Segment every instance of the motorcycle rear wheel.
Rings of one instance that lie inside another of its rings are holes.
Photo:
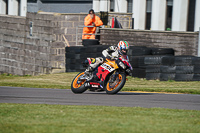
[[[84,85],[84,84],[86,80],[79,81],[79,84],[78,82],[78,78],[84,74],[84,72],[82,72],[77,75],[76,76],[73,80],[71,84],[71,89],[73,93],[78,94],[85,92],[87,89]]]
[[[106,90],[106,93],[109,94],[115,94],[119,92],[123,87],[125,85],[126,79],[126,75],[123,73],[119,73],[117,76],[116,81],[115,79],[114,83],[110,83],[110,79],[106,84],[106,88],[105,86]]]

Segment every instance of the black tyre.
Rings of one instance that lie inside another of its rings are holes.
[[[139,68],[144,68],[145,70],[147,65],[145,63],[145,57],[141,56],[139,58],[139,63],[138,61]]]
[[[110,47],[111,46],[113,45],[98,45],[100,46],[96,45],[97,48],[98,46],[97,51],[98,53],[102,53],[102,51]]]
[[[195,65],[194,68],[194,73],[196,74],[200,74],[200,66]]]
[[[155,80],[160,79],[160,73],[146,73],[146,80]]]
[[[176,66],[161,66],[160,68],[160,72],[163,73],[176,73]]]
[[[67,47],[65,48],[66,52],[67,53],[71,53],[72,52],[73,53],[77,53],[75,54],[80,53],[85,51],[85,48],[81,46],[70,46],[72,47]]]
[[[170,48],[152,48],[152,55],[174,55],[174,50]]]
[[[66,72],[76,72],[76,70],[75,69],[71,69],[70,66],[71,65],[66,64]]]
[[[149,73],[160,73],[160,65],[150,65],[146,67],[146,72]]]
[[[172,73],[161,73],[160,76],[160,81],[164,81],[173,80],[175,79],[175,72],[174,74]]]
[[[77,94],[85,92],[87,89],[88,88],[85,88],[84,84],[86,80],[78,81],[80,80],[78,80],[80,76],[81,76],[85,73],[83,72],[82,72],[77,75],[76,76],[73,80],[71,84],[71,88],[72,92]],[[79,83],[77,82],[79,81]]]
[[[192,64],[198,66],[200,66],[200,57],[194,57],[192,60]]]
[[[133,68],[132,75],[132,77],[143,78],[147,77],[146,76],[146,69],[138,68]]]
[[[192,81],[200,81],[200,74],[194,74],[193,77]]]
[[[179,74],[190,74],[194,73],[194,66],[176,66],[176,73]]]
[[[131,64],[133,68],[139,68],[139,57],[137,56],[129,56],[129,59]]]
[[[165,56],[167,57],[163,57],[162,60],[162,65],[164,65],[169,66],[174,65],[175,60],[175,56]]]
[[[181,66],[192,65],[192,61],[194,57],[192,56],[175,56],[175,65],[177,66]]]
[[[110,80],[112,79],[109,79],[107,83],[106,82],[106,86],[105,89],[107,94],[115,94],[119,92],[123,87],[125,85],[126,79],[126,75],[123,73],[119,73],[121,74],[118,74],[115,80],[115,82],[114,80],[111,84]]]
[[[83,39],[82,42],[83,45],[86,46],[95,45],[99,45],[99,40],[97,39]]]
[[[69,52],[71,53],[66,53],[66,58],[75,59],[75,53],[73,52]]]
[[[146,56],[144,60],[144,64],[149,65],[161,65],[162,63],[162,59],[167,56]]]
[[[133,47],[131,48],[130,49],[128,55],[136,56],[147,55],[151,55],[151,49],[150,48],[142,47]]]
[[[85,46],[86,49],[85,50],[86,53],[97,53],[97,51],[98,47],[96,46]]]
[[[192,81],[193,77],[194,74],[176,74],[175,77],[175,81]]]

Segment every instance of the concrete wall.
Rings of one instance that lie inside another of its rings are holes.
[[[51,22],[52,16],[48,16],[32,14],[27,14],[27,18],[23,17],[5,16],[0,15],[0,73],[9,73],[19,75],[36,75],[45,73],[46,74],[51,72],[52,67],[51,62],[51,58],[53,58],[51,55],[51,42],[53,41],[53,37],[52,35],[53,31],[52,27],[53,27]],[[29,36],[29,22],[32,21],[33,23],[33,36]]]
[[[68,46],[75,46],[76,44],[76,29],[79,25],[83,26],[84,22],[84,17],[88,14],[54,14],[54,20],[57,25],[57,27],[54,31],[54,35],[56,42],[54,43],[59,44],[57,43],[62,44]],[[80,34],[79,36],[79,40],[81,40],[82,28],[78,28],[78,33]],[[81,43],[78,44],[81,45]]]
[[[105,29],[101,29],[101,32],[100,43],[104,45],[115,45],[121,40],[125,40],[129,42],[131,44],[129,45],[140,46],[154,47],[167,48],[173,48],[175,51],[175,55],[197,55],[198,43],[198,32],[177,32],[157,31],[153,31],[135,30],[131,30],[115,29],[103,28]]]

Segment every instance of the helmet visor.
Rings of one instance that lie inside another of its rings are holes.
[[[127,49],[123,49],[121,50],[122,54],[126,55],[128,51]]]

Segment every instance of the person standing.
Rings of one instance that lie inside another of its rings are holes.
[[[85,27],[83,28],[83,32],[82,39],[95,39],[95,35],[91,35],[91,34],[95,34],[96,30],[96,27],[99,26],[103,25],[103,23],[99,17],[95,15],[94,11],[95,10],[91,9],[90,8],[89,13],[85,18],[84,21],[84,25],[87,26],[94,26],[92,27]]]

